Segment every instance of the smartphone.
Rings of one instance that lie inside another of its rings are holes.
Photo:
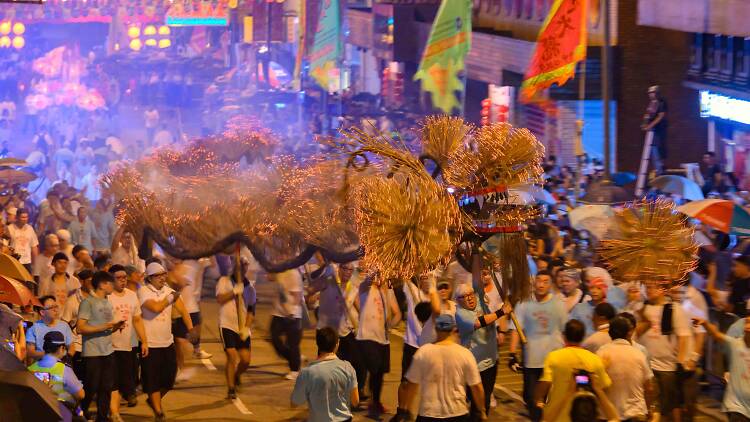
[[[577,386],[589,386],[590,384],[590,379],[589,375],[581,374],[577,374],[579,375],[575,375],[575,381]]]
[[[38,372],[34,372],[34,374],[38,379],[46,384],[49,384],[50,382],[50,374],[48,373]]]

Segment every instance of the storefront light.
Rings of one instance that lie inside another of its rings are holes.
[[[151,47],[157,46],[157,40],[152,38],[150,38],[145,41],[145,45]]]
[[[156,35],[157,31],[156,32],[156,27],[152,25],[147,25],[149,26],[146,26],[143,32],[145,36],[151,36]]]
[[[16,49],[22,49],[25,45],[25,40],[22,36],[17,36],[13,38],[12,42],[12,46]]]
[[[161,39],[160,41],[159,39],[158,46],[160,48],[167,48],[171,46],[171,40],[169,39]]]
[[[5,35],[9,34],[11,31],[11,23],[7,21],[0,23],[0,34]]]
[[[132,39],[138,38],[140,35],[140,28],[136,26],[132,26],[130,27],[129,27],[127,32],[128,36]]]
[[[25,26],[24,24],[20,22],[16,22],[13,26],[12,29],[14,34],[17,35],[22,35],[25,31]]]
[[[5,36],[0,37],[0,47],[5,48],[7,48],[11,46],[11,39],[7,35]]]
[[[160,26],[158,30],[159,35],[169,35],[170,33],[171,32],[169,27],[167,26]]]
[[[138,51],[142,48],[142,44],[140,40],[136,38],[136,39],[131,40],[129,44],[130,49],[134,51]]]
[[[700,109],[701,117],[708,118],[718,118],[737,122],[750,125],[750,101],[740,99],[727,96],[706,90],[700,91]]]

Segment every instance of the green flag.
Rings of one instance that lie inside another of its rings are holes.
[[[472,0],[443,0],[434,21],[428,41],[418,70],[413,79],[421,81],[422,90],[431,92],[433,104],[446,113],[450,113],[454,107],[459,106],[455,91],[463,91],[464,87],[457,75],[464,67],[464,58],[470,49],[471,35]]]
[[[318,84],[325,90],[330,90],[332,82],[337,81],[336,64],[342,53],[340,8],[338,0],[325,0],[322,5],[320,15],[317,31],[314,36],[314,41],[309,58],[311,63],[310,68],[311,74]]]

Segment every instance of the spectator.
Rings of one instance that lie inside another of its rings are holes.
[[[647,420],[651,413],[649,404],[654,402],[654,394],[652,382],[653,374],[646,357],[640,350],[632,345],[629,338],[634,328],[627,319],[617,316],[610,321],[607,334],[613,339],[611,343],[602,345],[596,353],[602,360],[610,379],[615,380],[607,393],[611,401],[617,410],[619,420]]]
[[[41,359],[44,355],[43,347],[45,335],[51,331],[58,331],[63,334],[65,340],[65,344],[68,349],[68,353],[72,354],[70,347],[73,339],[72,333],[68,324],[58,319],[60,312],[58,304],[53,296],[44,296],[39,299],[42,307],[39,311],[41,319],[34,323],[28,330],[26,335],[27,349],[27,356],[32,359],[36,360]]]
[[[550,421],[565,422],[570,421],[570,408],[572,403],[569,399],[569,387],[575,375],[585,372],[589,377],[598,379],[605,391],[612,383],[604,368],[602,361],[598,356],[580,347],[585,334],[585,328],[582,322],[574,319],[567,322],[564,329],[565,347],[549,353],[545,360],[543,374],[535,388],[534,401],[537,406],[544,409],[544,421]],[[549,409],[555,409],[554,413]]]
[[[584,301],[585,295],[579,287],[581,282],[580,274],[580,270],[576,269],[567,269],[559,272],[557,276],[557,286],[559,290],[558,295],[565,305],[566,312],[571,312],[574,306]]]
[[[71,234],[71,239],[74,244],[83,246],[89,251],[94,251],[93,239],[97,236],[95,227],[92,221],[88,217],[88,209],[82,205],[77,212],[77,219],[70,223],[68,229]]]
[[[592,317],[594,308],[599,304],[606,302],[608,284],[601,278],[595,278],[589,281],[588,289],[589,291],[589,299],[575,305],[569,315],[569,319],[576,319],[584,324],[587,336],[593,334],[594,330],[594,326]]]
[[[292,406],[298,406],[307,402],[310,410],[310,415],[307,420],[311,422],[327,422],[348,421],[352,420],[352,408],[358,406],[359,399],[356,374],[351,364],[338,358],[336,354],[339,343],[338,333],[333,328],[325,327],[316,331],[316,342],[318,349],[318,359],[302,370],[296,379],[294,389],[291,396]]]
[[[50,295],[54,296],[60,309],[64,310],[67,301],[70,296],[74,295],[81,285],[77,278],[67,273],[68,263],[68,256],[61,252],[57,252],[54,256],[51,261],[53,269],[53,273],[41,280],[38,286],[38,291],[40,296],[45,296]]]
[[[272,344],[277,354],[287,360],[290,370],[286,377],[289,381],[296,379],[301,365],[301,356],[299,348],[302,332],[303,294],[302,278],[297,270],[290,270],[276,274],[272,277],[278,284],[278,292],[274,297],[274,306],[271,323],[271,334]]]
[[[58,238],[55,234],[47,234],[44,239],[44,248],[42,254],[38,255],[34,261],[32,274],[37,282],[38,283],[43,280],[50,278],[54,270],[52,263],[53,257],[58,251],[60,246]]]
[[[441,314],[435,318],[435,327],[437,334],[437,341],[433,344],[427,344],[419,348],[406,375],[407,382],[405,396],[406,409],[410,408],[419,387],[420,404],[417,421],[460,420],[468,420],[469,411],[465,397],[470,396],[475,408],[479,410],[479,420],[488,420],[487,414],[484,410],[485,394],[492,394],[484,391],[476,360],[473,354],[455,342],[455,336],[457,331],[455,319],[449,314]]]
[[[36,258],[38,254],[38,248],[39,242],[36,234],[29,222],[29,212],[23,208],[19,208],[16,212],[16,218],[13,224],[9,224],[8,228],[8,232],[10,239],[10,247],[20,256],[18,260],[28,271],[29,273],[33,273],[32,268],[32,263]]]
[[[609,334],[610,321],[615,317],[616,313],[615,308],[610,304],[605,302],[597,305],[594,309],[592,317],[593,324],[596,328],[597,331],[588,336],[581,345],[585,349],[591,351],[592,353],[596,353],[600,347],[611,342],[612,340]]]

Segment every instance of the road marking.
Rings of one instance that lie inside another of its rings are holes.
[[[244,404],[239,397],[237,398],[232,400],[232,401],[235,406],[242,414],[247,415],[253,415],[253,413],[249,410],[247,408]]]
[[[494,388],[503,392],[509,396],[513,399],[521,403],[524,403],[524,399],[519,395],[515,392],[501,385],[495,384]]]
[[[217,370],[217,369],[214,365],[210,359],[204,358],[205,359],[200,359],[203,364],[210,370]]]

